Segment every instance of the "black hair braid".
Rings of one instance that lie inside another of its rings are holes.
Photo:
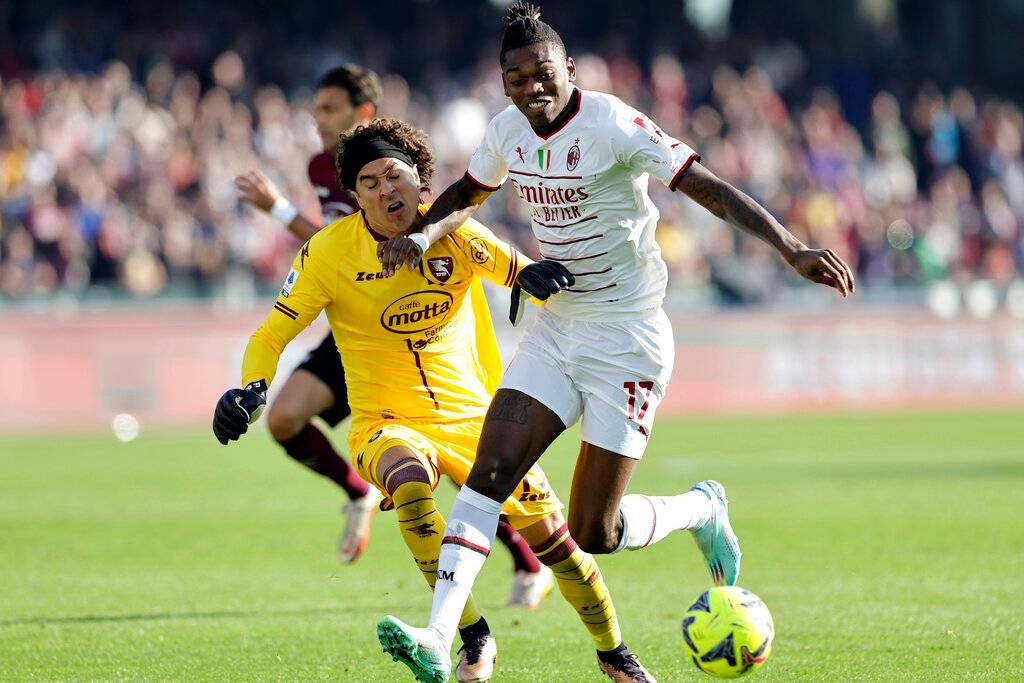
[[[519,0],[509,7],[504,17],[505,28],[500,51],[500,61],[504,61],[506,53],[511,50],[538,43],[551,43],[565,56],[565,46],[559,34],[549,25],[540,19],[541,11],[539,7]]]

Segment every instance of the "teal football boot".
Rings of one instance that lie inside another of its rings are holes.
[[[712,506],[712,514],[710,520],[701,527],[692,531],[695,540],[706,561],[715,585],[735,585],[738,579],[742,554],[739,545],[739,541],[731,526],[728,515],[728,503],[724,488],[720,483],[712,480],[705,480],[693,486],[692,490],[699,491],[708,497]]]
[[[451,672],[451,663],[450,654],[433,631],[409,626],[393,616],[387,615],[379,621],[377,627],[377,635],[385,653],[390,654],[395,661],[399,661],[409,667],[416,679],[421,683],[447,683]]]

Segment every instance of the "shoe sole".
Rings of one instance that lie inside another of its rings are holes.
[[[457,678],[457,683],[488,683],[491,679],[491,677],[484,678],[471,678],[467,679]],[[496,656],[492,663],[496,661]]]
[[[630,675],[622,671],[611,668],[607,669],[599,661],[599,670],[606,676],[612,680],[626,680],[625,678],[617,679],[615,674],[620,674],[625,677]],[[657,683],[656,679],[648,672],[644,669],[645,678],[642,680],[646,683]],[[638,681],[642,679],[629,678],[630,681]]]
[[[414,675],[415,679],[421,683],[446,683],[448,676],[443,676],[427,669],[417,660],[418,644],[400,627],[386,617],[377,624],[377,633],[378,639],[383,648],[383,652],[392,656],[393,660],[405,664]]]

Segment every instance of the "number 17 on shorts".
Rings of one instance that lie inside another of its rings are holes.
[[[629,381],[622,383],[627,395],[627,418],[636,425],[637,430],[648,440],[651,431],[644,424],[645,417],[650,406],[652,393],[655,383],[649,380],[645,381]]]

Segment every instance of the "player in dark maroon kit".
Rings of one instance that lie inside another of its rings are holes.
[[[344,507],[345,525],[339,541],[338,555],[341,562],[352,562],[364,551],[369,539],[370,525],[378,500],[375,490],[360,478],[311,420],[318,415],[332,428],[350,414],[343,365],[332,335],[328,333],[322,342],[295,370],[282,386],[267,414],[268,428],[274,438],[290,456],[310,469],[332,480],[346,492],[350,500]],[[320,199],[322,220],[319,224],[302,216],[297,209],[261,171],[254,170],[235,179],[239,198],[276,218],[305,243],[323,226],[358,210],[357,200],[339,184],[334,160],[341,135],[374,118],[381,96],[380,81],[375,73],[354,65],[344,65],[328,71],[320,78],[315,92],[313,114],[325,150],[310,160],[307,174]],[[515,565],[515,579],[509,605],[535,608],[552,589],[551,572],[536,560],[528,545],[511,526],[502,523],[497,534],[512,553]]]

